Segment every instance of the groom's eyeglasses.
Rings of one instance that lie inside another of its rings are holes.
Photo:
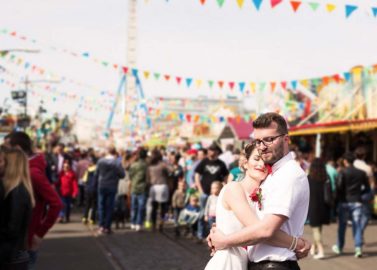
[[[279,134],[281,135],[267,137],[260,139],[256,139],[253,141],[257,147],[260,147],[262,144],[263,142],[263,145],[267,147],[268,146],[272,145],[274,141],[275,140],[280,137],[287,135],[288,134]]]

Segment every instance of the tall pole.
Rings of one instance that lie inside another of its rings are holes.
[[[135,79],[132,69],[136,67],[137,45],[137,0],[128,0],[128,17],[127,48],[126,61],[128,68],[129,66],[128,76],[124,91],[124,102],[123,107],[125,112],[124,119],[132,122],[133,114],[137,113],[136,109],[137,107],[136,78]],[[136,125],[138,121],[136,117]]]

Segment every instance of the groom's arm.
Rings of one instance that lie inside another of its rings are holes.
[[[215,246],[216,250],[239,246],[245,246],[254,245],[265,241],[271,238],[280,228],[283,224],[288,218],[286,216],[273,214],[270,214],[265,216],[261,222],[248,226],[237,232],[226,236],[220,232],[217,228],[213,228],[210,235],[211,241],[213,246]]]

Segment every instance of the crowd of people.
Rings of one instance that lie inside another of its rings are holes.
[[[164,231],[167,221],[174,225],[175,236],[195,239],[199,243],[205,243],[211,227],[216,221],[217,201],[221,190],[225,184],[242,180],[248,173],[247,164],[251,154],[243,149],[235,149],[233,145],[227,145],[224,152],[216,142],[207,147],[197,144],[176,148],[172,147],[149,149],[141,147],[133,151],[119,151],[111,146],[104,152],[97,150],[75,148],[59,144],[42,153],[34,149],[30,138],[25,132],[12,132],[5,138],[0,150],[0,247],[0,269],[33,269],[38,255],[38,250],[45,235],[55,222],[69,223],[72,204],[81,211],[83,224],[98,225],[98,234],[111,234],[114,220],[117,227],[129,221],[131,230],[138,232],[143,230]],[[366,148],[359,147],[352,153],[346,153],[338,162],[316,158],[305,161],[298,152],[293,152],[297,162],[308,175],[310,190],[308,222],[312,228],[314,239],[311,252],[315,259],[325,258],[322,236],[322,226],[338,220],[338,238],[333,248],[334,253],[341,254],[344,246],[347,221],[352,223],[355,251],[355,257],[361,257],[364,240],[363,235],[372,213],[370,202],[374,199],[376,167],[366,163]]]

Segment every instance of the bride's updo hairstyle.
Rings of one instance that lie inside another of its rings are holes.
[[[246,144],[242,152],[242,154],[245,158],[240,167],[245,173],[246,169],[244,165],[247,164],[248,161],[252,153],[256,148],[256,146],[255,142],[250,143]]]

